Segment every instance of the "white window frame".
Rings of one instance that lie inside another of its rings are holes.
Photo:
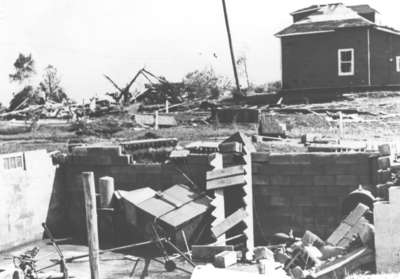
[[[350,76],[354,75],[354,67],[355,69],[354,60],[354,48],[348,48],[344,49],[338,49],[338,75],[341,76]],[[344,52],[348,52],[350,51],[351,53],[351,61],[341,61],[341,53]],[[342,72],[341,68],[341,64],[344,63],[351,63],[351,71],[349,72]]]
[[[400,72],[400,56],[396,56],[396,71],[399,72]]]

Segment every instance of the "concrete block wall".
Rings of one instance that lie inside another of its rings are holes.
[[[310,230],[323,238],[327,237],[336,227],[340,223],[342,203],[349,193],[357,188],[360,184],[374,191],[376,170],[377,164],[377,155],[367,153],[317,153],[283,154],[253,153],[252,157],[253,187],[255,203],[254,210],[256,243],[260,243],[273,234],[279,232],[288,232],[292,228],[296,234],[303,234],[305,230]]]
[[[114,177],[115,190],[132,190],[144,187],[150,187],[155,190],[162,190],[179,183],[191,186],[189,181],[180,172],[184,172],[189,178],[192,181],[201,188],[205,189],[206,172],[211,170],[209,163],[213,155],[191,155],[186,158],[175,162],[147,164],[143,163],[133,164],[129,155],[122,154],[120,146],[112,146],[108,147],[83,147],[75,148],[71,155],[63,166],[64,172],[67,204],[67,222],[69,225],[69,234],[79,240],[84,241],[86,236],[85,225],[84,198],[80,173],[87,171],[94,171],[96,187],[97,190],[99,178],[105,176],[109,176]],[[97,149],[95,151],[91,150],[93,148]]]
[[[42,238],[43,230],[41,224],[49,218],[48,213],[54,213],[49,211],[50,203],[53,194],[53,188],[55,181],[56,166],[53,165],[51,157],[47,154],[46,150],[35,150],[37,151],[22,152],[10,154],[4,154],[0,155],[0,185],[1,189],[0,218],[0,251],[10,249],[13,247],[37,240]],[[56,209],[58,207],[53,203],[52,208]]]

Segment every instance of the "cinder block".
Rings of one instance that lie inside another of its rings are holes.
[[[320,186],[335,185],[335,176],[331,175],[320,175],[318,176],[314,176],[313,179],[313,185],[317,186],[322,185]]]
[[[255,162],[266,163],[264,162],[269,162],[270,154],[269,152],[255,152],[251,154],[251,158],[253,163]]]
[[[90,155],[94,155],[95,156],[99,154],[111,156],[116,157],[122,155],[122,150],[121,146],[88,146],[87,149],[87,153],[90,157]]]
[[[278,218],[281,216],[289,216],[293,214],[293,211],[289,203],[285,205],[270,205],[266,207],[264,213],[260,215],[264,216],[268,216]]]
[[[283,206],[290,205],[290,199],[282,196],[270,196],[269,203],[267,203],[271,206]]]
[[[252,174],[255,174],[262,173],[262,171],[263,165],[259,163],[252,163]]]
[[[312,161],[311,162],[312,154],[308,153],[306,154],[293,154],[291,157],[291,162],[292,164],[303,165],[310,165]]]
[[[319,196],[315,196],[313,197],[314,205],[325,207],[341,207],[341,205],[339,201],[339,198],[334,196],[327,196],[321,195]]]
[[[341,153],[337,155],[336,159],[336,163],[339,164],[368,164],[369,153]]]
[[[264,175],[256,174],[257,175],[253,175],[252,180],[253,185],[261,186],[264,185],[270,185],[270,179],[269,177]]]
[[[290,176],[290,185],[297,186],[304,186],[313,185],[313,176],[309,175],[294,175]]]
[[[269,162],[271,165],[288,165],[292,164],[292,160],[291,159],[292,155],[288,154],[275,154],[271,153],[270,155]]]
[[[313,206],[313,201],[312,197],[308,195],[304,195],[300,196],[296,195],[297,196],[293,196],[292,201],[293,206]]]
[[[377,160],[378,168],[381,169],[385,170],[391,167],[391,161],[390,156],[381,156],[383,157],[378,157]]]
[[[350,186],[354,185],[358,186],[359,183],[358,176],[352,175],[336,175],[336,185],[343,186]]]
[[[256,193],[256,191],[260,190],[260,194],[262,194],[264,196],[277,196],[281,195],[280,187],[272,186],[259,186],[261,187],[256,187],[252,190],[254,190],[254,196]]]
[[[214,256],[224,251],[234,251],[234,246],[232,245],[216,246],[218,245],[192,245],[192,255],[193,259],[212,261],[214,258]]]
[[[237,253],[234,251],[224,251],[214,256],[214,263],[215,267],[221,268],[225,268],[234,264],[237,262]]]
[[[379,184],[383,184],[391,180],[391,173],[390,169],[386,169],[388,170],[378,170],[377,173],[377,183]]]
[[[362,175],[360,176],[359,177],[359,183],[362,185],[372,185],[372,183],[370,177],[371,176],[366,175]]]
[[[291,185],[291,181],[290,176],[274,175],[270,177],[270,184],[273,185],[286,186]]]
[[[390,146],[389,144],[382,144],[378,146],[378,151],[380,156],[389,156],[391,155],[391,151]]]
[[[311,164],[314,165],[318,166],[319,165],[332,165],[336,163],[336,160],[337,154],[328,153],[312,153],[313,156],[311,156]]]

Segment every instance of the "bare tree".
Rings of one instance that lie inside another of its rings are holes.
[[[188,93],[188,97],[192,99],[197,98],[208,98],[217,99],[222,91],[227,90],[233,88],[230,80],[223,76],[218,76],[212,67],[202,69],[200,70],[196,70],[187,74],[184,78],[183,83],[184,81],[185,88]]]
[[[63,89],[60,85],[61,84],[61,80],[55,67],[51,65],[48,65],[45,69],[45,71],[43,75],[43,79],[39,84],[39,90],[43,92],[45,97],[45,100],[50,100],[55,102],[60,103],[64,100],[67,100],[68,98],[67,94],[65,93]]]

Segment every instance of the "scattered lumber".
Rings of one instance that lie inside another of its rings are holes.
[[[207,182],[206,189],[208,190],[212,190],[230,187],[236,186],[245,185],[246,183],[245,177],[242,175],[237,175],[229,177],[224,177],[208,181]]]
[[[249,215],[243,208],[241,208],[232,214],[220,223],[215,226],[216,227],[211,228],[213,234],[216,239],[223,234],[239,223]]]

